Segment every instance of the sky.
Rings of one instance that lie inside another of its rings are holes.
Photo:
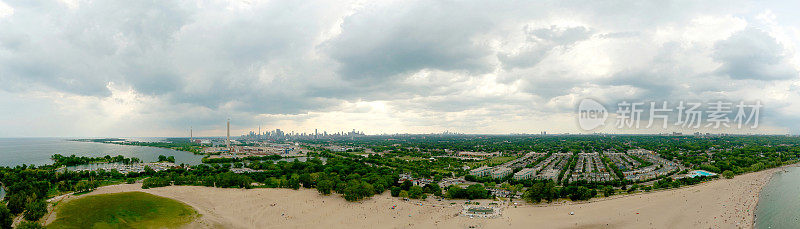
[[[360,130],[368,134],[449,132],[495,134],[520,133],[631,133],[694,132],[800,134],[800,59],[796,50],[800,45],[800,1],[683,0],[613,1],[376,1],[144,0],[140,1],[32,0],[0,0],[0,111],[0,137],[63,137],[188,136],[190,126],[196,136],[224,136],[225,120],[230,117],[234,136],[260,128],[299,132]],[[615,128],[620,102],[640,102],[649,106],[651,101],[674,108],[682,101],[708,104],[714,101],[762,105],[758,127],[717,129],[704,127],[694,129],[672,124],[678,120],[670,116],[668,128]],[[605,126],[587,131],[578,125],[577,105],[587,97],[604,105],[610,114]]]

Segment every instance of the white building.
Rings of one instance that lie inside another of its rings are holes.
[[[513,179],[518,180],[525,180],[533,178],[533,177],[535,174],[536,170],[533,168],[525,168],[514,174]]]
[[[505,167],[499,167],[492,170],[491,175],[492,178],[497,179],[505,177],[513,172],[513,170],[509,168]]]
[[[491,171],[491,167],[485,166],[481,166],[481,167],[471,170],[470,170],[469,174],[475,176],[480,177],[487,176],[489,175]]]

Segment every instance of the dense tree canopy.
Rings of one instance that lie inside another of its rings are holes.
[[[0,229],[11,229],[12,221],[12,215],[5,205],[1,204],[0,205]]]

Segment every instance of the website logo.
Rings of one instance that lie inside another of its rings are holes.
[[[581,100],[578,106],[578,122],[581,129],[588,131],[593,130],[603,125],[608,117],[608,112],[606,108],[600,103],[595,100],[586,98]]]

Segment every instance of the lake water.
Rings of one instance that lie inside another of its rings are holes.
[[[66,156],[74,154],[77,156],[100,157],[107,155],[115,156],[120,155],[127,157],[136,157],[145,162],[157,161],[158,155],[174,156],[176,160],[176,164],[185,164],[196,165],[201,163],[202,155],[195,155],[189,152],[179,151],[168,149],[152,147],[120,145],[102,143],[82,142],[68,141],[68,139],[52,138],[0,138],[0,166],[15,166],[25,164],[32,165],[39,165],[52,164],[51,156],[57,153]]]
[[[756,210],[756,223],[755,228],[763,229],[794,228],[800,228],[800,168],[796,167],[788,167],[785,172],[780,172],[775,174],[772,179],[761,191],[759,203]]]

